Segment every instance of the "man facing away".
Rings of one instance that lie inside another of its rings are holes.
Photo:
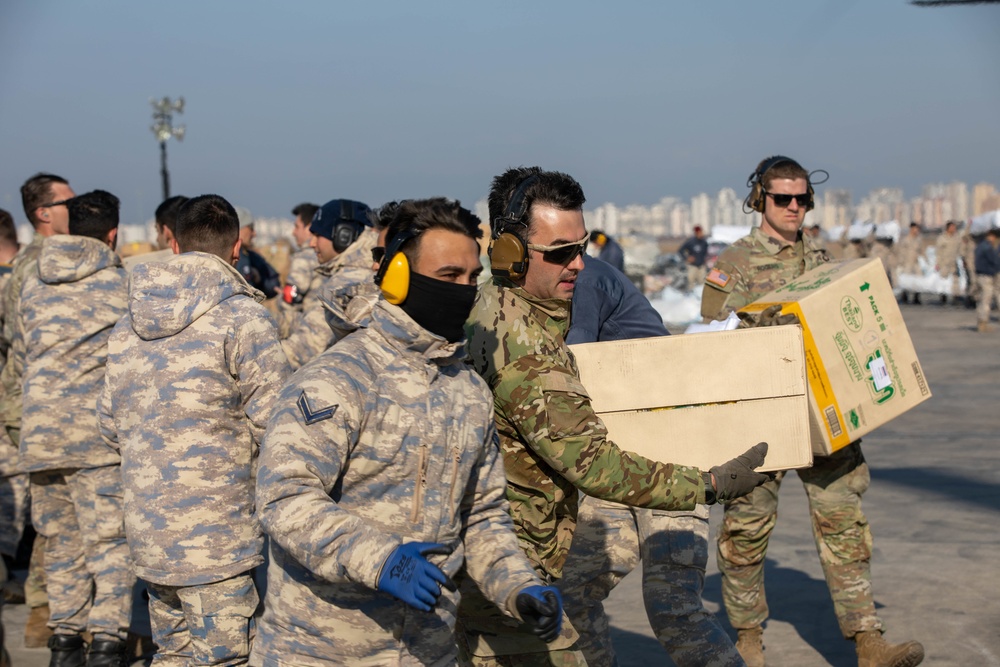
[[[917,641],[891,646],[882,638],[883,624],[875,610],[870,567],[872,536],[860,503],[871,477],[858,440],[828,456],[815,456],[812,467],[796,470],[806,489],[815,541],[843,637],[855,641],[860,667],[913,667],[923,660],[923,648]],[[761,225],[723,251],[704,285],[701,313],[707,318],[720,319],[829,260],[826,252],[813,245],[812,238],[801,233],[806,213],[813,207],[814,194],[808,173],[795,161],[782,155],[763,159],[749,179],[752,189],[744,204],[761,213]],[[765,663],[762,635],[768,612],[764,586],[764,564],[769,538],[777,519],[778,492],[785,473],[781,472],[748,495],[727,503],[718,543],[718,565],[722,575],[723,600],[731,624],[738,630],[737,647],[750,667],[762,667]]]
[[[573,357],[565,343],[571,300],[589,236],[584,225],[582,206],[585,200],[581,186],[567,174],[534,168],[512,168],[494,179],[489,198],[492,234],[490,252],[493,280],[481,288],[469,325],[469,347],[472,364],[493,390],[495,419],[507,475],[507,496],[521,547],[541,578],[552,583],[560,578],[575,530],[579,492],[632,506],[691,511],[698,505],[743,495],[769,477],[752,470],[763,463],[767,443],[760,443],[742,456],[709,471],[654,461],[623,451],[609,439],[604,424],[594,412]],[[462,663],[481,665],[583,665],[585,659],[573,645],[577,636],[571,629],[552,643],[541,643],[523,628],[507,623],[501,614],[480,596],[469,595],[463,590],[459,638]]]
[[[137,575],[148,582],[150,622],[157,651],[153,662],[165,665],[239,665],[247,661],[254,628],[253,618],[259,601],[250,570],[263,563],[264,538],[253,509],[257,451],[278,390],[290,372],[273,324],[262,302],[264,297],[234,269],[240,247],[238,218],[232,206],[218,195],[205,195],[189,200],[180,210],[172,242],[177,255],[167,262],[138,265],[131,276],[128,314],[117,324],[109,342],[107,374],[99,410],[101,433],[110,447],[121,454],[125,499],[125,531]]]
[[[97,400],[103,385],[108,341],[112,328],[126,311],[126,274],[114,249],[117,237],[119,201],[113,194],[98,190],[68,200],[68,235],[58,234],[44,240],[34,270],[24,278],[12,345],[15,357],[24,369],[23,423],[20,441],[21,467],[30,474],[33,524],[47,538],[44,561],[54,634],[49,640],[52,667],[117,667],[127,664],[125,642],[131,616],[133,575],[124,534],[120,456],[103,445],[97,427]],[[88,652],[82,634],[86,630],[94,636]]]
[[[368,323],[301,368],[282,389],[262,447],[257,490],[257,508],[271,543],[267,598],[250,664],[266,666],[343,664],[446,665],[455,661],[456,576],[472,583],[514,623],[523,623],[545,639],[558,634],[562,610],[556,590],[542,585],[518,547],[504,496],[503,462],[496,447],[491,398],[485,383],[465,364],[464,328],[477,291],[479,219],[455,202],[439,198],[402,202],[388,231],[387,250],[376,277],[386,298],[379,300]]]

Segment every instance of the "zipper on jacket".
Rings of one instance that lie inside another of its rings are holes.
[[[410,519],[411,523],[418,523],[419,518],[422,507],[423,494],[426,483],[427,470],[429,459],[427,453],[428,445],[422,442],[419,448],[419,453],[417,477],[415,484],[413,504]]]
[[[459,502],[455,497],[456,488],[460,469],[462,451],[459,445],[453,449],[453,466],[450,486],[449,501],[449,524],[454,523],[457,506]]]

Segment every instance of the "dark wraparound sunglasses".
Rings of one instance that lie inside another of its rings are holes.
[[[50,203],[41,205],[40,208],[45,208],[66,205],[71,199],[67,199]]]
[[[783,208],[788,207],[793,199],[794,199],[800,207],[807,207],[810,201],[810,196],[808,193],[798,194],[777,194],[768,192],[764,192],[766,196],[771,196],[776,206]]]
[[[372,259],[374,263],[381,263],[382,260],[385,254],[385,246],[375,246],[371,250]]]
[[[579,241],[556,245],[541,245],[528,243],[526,248],[541,252],[544,260],[548,263],[564,265],[572,261],[578,256],[585,252],[590,240],[588,235]]]

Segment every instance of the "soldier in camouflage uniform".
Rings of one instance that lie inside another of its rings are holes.
[[[311,288],[301,303],[302,311],[289,335],[281,341],[292,369],[297,369],[320,354],[334,342],[334,334],[326,322],[325,310],[320,295],[323,285],[335,275],[353,276],[356,282],[371,281],[371,251],[376,236],[370,231],[370,209],[366,204],[346,199],[336,199],[328,202],[318,210],[310,226],[312,236],[311,245],[320,264],[313,270],[320,286]]]
[[[896,274],[903,274],[920,275],[921,271],[918,258],[922,255],[923,245],[921,235],[921,226],[914,222],[909,225],[908,232],[893,248],[895,259]],[[913,304],[920,304],[920,292],[913,294]],[[909,302],[909,293],[904,291],[902,295],[903,304]]]
[[[582,215],[583,191],[569,175],[532,168],[512,169],[494,179],[489,199],[492,234],[490,254],[494,280],[481,288],[470,322],[469,347],[472,364],[493,390],[496,423],[507,476],[507,497],[521,546],[541,578],[553,582],[560,579],[573,536],[580,493],[633,506],[688,511],[713,499],[716,483],[738,482],[739,489],[717,489],[721,497],[746,493],[768,477],[750,469],[762,462],[766,445],[759,445],[740,460],[724,464],[727,473],[719,476],[690,467],[657,462],[623,451],[607,438],[606,428],[593,410],[565,338],[569,324],[570,301],[588,238]],[[548,645],[507,624],[489,602],[463,592],[459,639],[463,663],[481,665],[583,665],[584,657],[573,646],[577,633],[567,633]]]
[[[68,234],[68,210],[64,203],[75,195],[65,178],[53,174],[39,173],[28,179],[21,188],[22,203],[26,215],[34,230],[32,241],[21,249],[13,262],[10,278],[2,292],[4,319],[2,338],[9,344],[13,340],[15,315],[19,308],[21,287],[25,276],[36,270],[36,261],[44,239],[56,233]],[[25,582],[25,600],[30,610],[26,624],[24,642],[26,648],[40,648],[45,646],[52,633],[48,626],[49,610],[44,571],[45,537],[39,533],[33,543],[28,576]],[[15,449],[19,447],[22,406],[22,380],[23,370],[13,358],[13,351],[9,347],[5,353],[6,362],[0,372],[0,416],[5,424],[5,430]],[[28,475],[22,472],[25,486]]]
[[[315,251],[311,246],[312,235],[309,229],[311,221],[319,206],[309,203],[301,203],[291,210],[295,218],[292,235],[297,246],[296,251],[292,254],[282,293],[279,309],[279,329],[281,337],[287,337],[295,326],[302,311],[302,302],[309,292],[319,287],[323,277],[314,272],[319,264]]]
[[[264,538],[253,509],[257,452],[275,397],[290,372],[261,292],[249,286],[233,266],[239,255],[238,218],[229,202],[213,194],[190,200],[180,211],[174,244],[179,253],[168,262],[139,265],[130,277],[129,314],[119,322],[110,338],[105,386],[99,406],[100,431],[110,446],[121,454],[125,499],[125,531],[137,576],[149,582],[149,607],[157,664],[241,665],[248,659],[258,595],[249,571],[263,563]]]
[[[939,275],[949,281],[949,293],[941,295],[941,302],[946,303],[949,295],[951,295],[953,303],[958,295],[958,263],[961,239],[957,231],[957,223],[953,221],[947,221],[944,232],[940,234],[935,244],[936,252],[936,267]]]
[[[11,558],[15,556],[26,523],[28,507],[28,478],[19,469],[17,447],[4,429],[0,434],[0,554]],[[11,262],[18,253],[19,249],[13,217],[6,211],[0,208],[0,293],[10,281],[12,270]],[[0,336],[0,370],[5,365],[9,342]],[[4,319],[3,304],[0,300],[0,321]],[[1,586],[8,579],[5,575],[0,581]],[[3,395],[3,389],[0,385],[0,399]]]
[[[916,642],[889,646],[882,637],[883,624],[876,614],[870,574],[872,536],[861,506],[862,495],[869,485],[870,475],[858,441],[828,456],[815,456],[813,467],[796,470],[804,484],[812,516],[814,537],[843,636],[856,641],[860,667],[912,667],[923,659],[923,648]],[[762,213],[761,225],[723,251],[704,284],[701,313],[707,318],[719,319],[829,260],[826,252],[814,246],[811,239],[800,232],[806,213],[813,205],[813,192],[807,172],[796,162],[781,155],[763,161],[751,177],[753,188],[745,203]],[[775,479],[760,486],[749,495],[727,504],[719,537],[717,558],[722,577],[723,600],[730,622],[738,631],[737,647],[750,667],[763,667],[762,625],[768,616],[763,577],[768,540],[776,522],[778,493],[784,474],[779,472]]]
[[[85,662],[91,667],[124,665],[127,633],[130,621],[134,578],[123,529],[120,457],[102,443],[97,428],[97,400],[103,383],[108,340],[111,330],[126,310],[126,273],[114,251],[118,222],[118,199],[108,192],[95,191],[68,201],[70,235],[55,235],[44,240],[34,271],[25,276],[12,344],[15,361],[24,368],[23,424],[20,442],[21,465],[30,475],[33,523],[46,538],[45,565],[51,609],[51,667],[82,665],[85,649],[82,634],[87,629],[94,637]]]
[[[369,322],[302,368],[282,390],[262,446],[257,489],[257,509],[272,543],[266,602],[250,664],[266,666],[340,664],[445,665],[455,661],[454,623],[458,596],[451,578],[460,576],[502,609],[512,623],[531,627],[547,637],[557,632],[561,611],[556,590],[543,586],[518,547],[506,507],[502,461],[494,444],[492,405],[486,384],[464,363],[463,327],[476,293],[476,276],[481,270],[478,254],[479,219],[453,201],[437,199],[405,203],[390,233],[400,251],[385,259],[387,281],[408,286],[398,306],[380,299]]]

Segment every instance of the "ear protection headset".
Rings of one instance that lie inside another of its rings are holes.
[[[408,230],[405,230],[395,236],[386,243],[386,250],[374,278],[376,284],[380,286],[382,294],[389,303],[396,305],[403,303],[406,299],[408,294],[410,269],[407,257],[401,250],[402,246],[418,235]]]
[[[338,222],[334,226],[331,240],[335,250],[339,253],[344,252],[358,237],[364,228],[364,224],[355,219],[354,212],[354,204],[351,200],[342,199],[340,202],[340,213]]]
[[[494,220],[491,242],[488,251],[491,262],[491,271],[494,276],[517,280],[524,277],[527,271],[528,257],[527,243],[523,237],[514,230],[517,226],[523,227],[525,234],[529,226],[524,220],[527,210],[525,198],[528,188],[538,180],[538,176],[533,174],[522,181],[515,190],[503,216]]]
[[[756,170],[748,177],[747,185],[751,190],[744,202],[744,212],[750,212],[746,209],[763,213],[765,209],[766,192],[763,181],[766,174],[770,169],[781,163],[790,163],[802,168],[796,161],[785,156],[775,155],[764,160]],[[810,176],[807,176],[807,193],[809,197],[809,202],[806,207],[806,211],[814,209],[814,190]]]

